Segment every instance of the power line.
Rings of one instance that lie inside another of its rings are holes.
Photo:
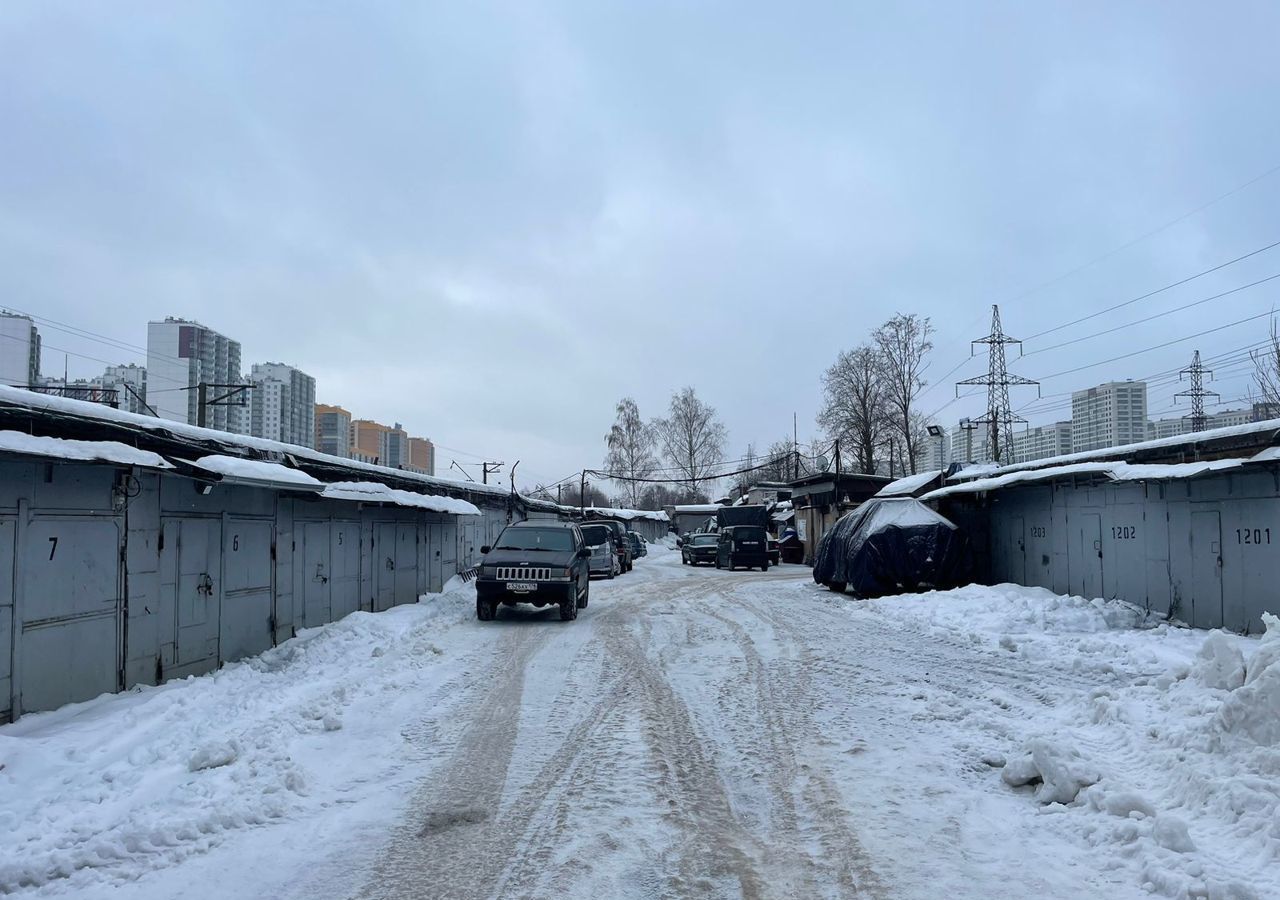
[[[1065,273],[1026,290],[1013,297],[1009,298],[1007,302],[1013,302],[1024,298],[1045,288],[1058,283],[1174,226],[1264,179],[1280,170],[1280,163],[1234,188],[1183,214]]]
[[[1211,301],[1237,293],[1280,278],[1280,272],[1247,284],[1196,300],[1178,307],[1148,316],[1144,318],[1046,347],[1039,348],[1023,354],[1029,356],[1058,349],[1138,325],[1198,306]]]
[[[1090,314],[1032,335],[1025,340],[1031,341],[1043,336],[1081,323],[1133,304],[1180,286],[1276,247],[1280,245],[1280,241],[1276,241],[1250,252],[1141,295],[1121,302]]]

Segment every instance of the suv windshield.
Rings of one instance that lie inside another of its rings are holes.
[[[495,549],[501,549],[535,551],[568,551],[573,549],[572,533],[567,529],[535,528],[522,528],[506,528],[500,536]]]
[[[591,546],[597,546],[606,543],[611,538],[611,530],[606,526],[594,525],[596,526],[584,526],[580,528],[582,534],[586,543]]]

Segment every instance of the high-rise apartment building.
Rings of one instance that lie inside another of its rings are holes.
[[[99,380],[104,390],[115,391],[117,407],[122,410],[138,414],[151,415],[146,403],[147,385],[147,371],[145,367],[134,364],[109,366]]]
[[[1162,439],[1192,432],[1190,416],[1165,418],[1148,422],[1147,439]],[[1205,429],[1221,428],[1247,424],[1256,421],[1256,408],[1227,410],[1205,415]]]
[[[925,463],[924,468],[932,470],[941,470],[946,469],[952,459],[952,437],[944,431],[941,435],[936,436],[932,435],[927,436],[924,451]]]
[[[1023,462],[1073,453],[1072,424],[1069,420],[1013,433],[1013,462]]]
[[[315,378],[293,367],[280,363],[253,364],[250,379],[252,385],[250,404],[249,433],[255,436],[311,448],[315,442]]]
[[[351,449],[352,457],[366,461],[375,461],[381,465],[393,468],[404,468],[408,462],[408,436],[399,423],[392,426],[386,426],[371,420],[353,420],[351,424]]]
[[[1079,452],[1139,442],[1147,438],[1147,387],[1144,381],[1111,382],[1072,393],[1072,452]]]
[[[421,474],[435,475],[435,452],[433,443],[427,438],[411,437],[408,440],[408,462],[405,468]]]
[[[33,320],[26,316],[0,312],[0,384],[23,387],[37,384],[40,377],[41,353],[41,339]]]
[[[990,443],[990,434],[988,426],[970,422],[968,429],[960,422],[950,431],[950,461],[964,464],[986,462],[991,460]]]
[[[330,455],[349,459],[351,455],[351,429],[352,423],[351,414],[341,407],[322,404],[316,404],[314,413],[315,423],[315,449]]]
[[[197,385],[202,384],[241,384],[241,344],[196,322],[170,317],[162,321],[148,322],[147,362],[148,402],[160,417],[196,425],[200,416]],[[239,395],[244,401],[243,407],[238,399],[231,405],[209,405],[205,411],[207,427],[227,431],[245,431],[248,391]],[[209,400],[227,391],[211,388]]]

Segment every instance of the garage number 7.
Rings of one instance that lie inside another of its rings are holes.
[[[58,536],[50,536],[48,539],[51,544],[49,559],[51,562],[54,558],[58,542]]]

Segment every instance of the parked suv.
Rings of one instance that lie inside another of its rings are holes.
[[[587,607],[589,598],[589,560],[591,552],[577,526],[571,523],[539,522],[521,522],[507,526],[500,534],[494,546],[480,548],[483,554],[476,583],[477,593],[477,618],[485,622],[494,618],[498,604],[530,603],[537,607],[558,604],[561,620],[569,621],[576,618],[578,609]]]
[[[734,569],[741,565],[750,568],[759,566],[763,572],[768,570],[769,564],[767,542],[767,533],[763,527],[751,525],[740,525],[723,528],[719,531],[716,552],[716,567]]]
[[[622,523],[614,520],[604,520],[597,523],[611,527],[615,536],[615,544],[620,566],[622,572],[629,572],[633,567],[634,555],[629,541],[626,536],[628,532]]]
[[[636,532],[629,531],[626,533],[633,553],[633,558],[639,558],[647,555],[647,550],[643,538]]]
[[[591,575],[601,575],[610,579],[614,578],[621,570],[616,549],[614,530],[602,523],[580,525],[579,527],[585,541],[591,551],[589,559],[589,571]]]

